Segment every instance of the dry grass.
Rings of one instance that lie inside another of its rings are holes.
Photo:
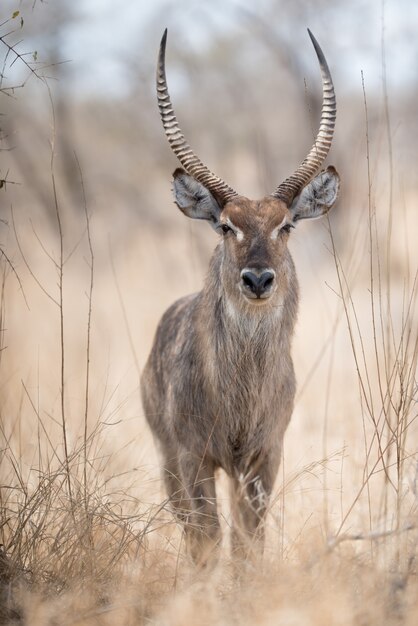
[[[115,218],[113,204],[108,210],[100,180],[92,183],[75,158],[76,192],[65,187],[63,155],[39,172],[42,202],[32,202],[31,188],[13,188],[13,208],[2,240],[0,329],[1,359],[0,619],[5,623],[51,624],[262,625],[416,625],[418,618],[417,543],[418,539],[417,366],[418,356],[416,210],[417,191],[412,173],[401,168],[396,145],[392,146],[389,112],[383,101],[381,123],[369,129],[367,101],[364,97],[360,138],[351,146],[346,169],[354,182],[346,185],[340,205],[328,220],[300,226],[290,240],[302,288],[301,312],[293,349],[299,389],[294,415],[285,440],[284,458],[268,517],[268,536],[263,567],[251,569],[238,581],[228,555],[229,515],[224,474],[219,477],[220,511],[224,534],[220,563],[211,571],[197,572],[185,552],[181,530],[173,521],[159,478],[158,459],[142,413],[137,383],[160,315],[171,301],[201,285],[215,237],[200,224],[188,223],[170,207],[168,168],[145,173],[164,189],[156,196],[164,209],[156,216],[145,210],[138,221],[123,216],[123,200]],[[133,185],[135,170],[126,156],[126,175]],[[79,214],[68,210],[74,193],[78,196]],[[76,130],[86,128],[91,111]],[[92,137],[85,155],[99,139]],[[51,210],[46,218],[45,197]],[[344,166],[337,165],[345,181]]]

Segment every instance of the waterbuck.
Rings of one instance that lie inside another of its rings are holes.
[[[336,118],[336,101],[331,77],[324,55],[313,35],[308,31],[319,61],[323,87],[323,102],[320,126],[315,142],[302,164],[270,195],[255,201],[238,194],[200,161],[187,143],[177,122],[167,87],[165,68],[166,30],[160,45],[157,75],[158,106],[168,142],[184,169],[175,169],[173,183],[174,201],[187,217],[208,221],[220,236],[202,291],[177,300],[165,313],[159,324],[153,346],[141,380],[143,404],[146,417],[163,456],[163,472],[166,489],[176,515],[184,523],[187,548],[197,563],[205,564],[221,538],[216,502],[215,470],[222,468],[230,479],[232,518],[232,549],[237,555],[262,552],[263,522],[280,462],[283,438],[292,413],[295,391],[295,377],[291,354],[291,345],[299,299],[295,267],[287,246],[290,233],[299,220],[318,217],[326,213],[335,203],[339,188],[339,176],[332,166],[317,174],[330,149]]]

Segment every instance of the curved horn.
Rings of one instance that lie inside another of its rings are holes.
[[[223,181],[212,173],[200,160],[194,153],[189,145],[186,141],[177,121],[173,108],[168,90],[165,69],[165,55],[167,35],[167,29],[165,29],[161,42],[159,51],[157,71],[157,94],[159,111],[165,132],[170,145],[173,151],[187,172],[206,187],[223,204],[238,194]]]
[[[283,182],[279,186],[272,195],[284,201],[289,205],[302,188],[314,175],[321,167],[330,149],[335,125],[336,115],[336,99],[331,75],[324,55],[317,41],[309,29],[307,29],[317,55],[321,71],[323,90],[323,99],[320,126],[314,143],[310,151],[305,159],[299,166],[295,172]]]

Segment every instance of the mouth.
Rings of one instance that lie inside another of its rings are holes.
[[[273,292],[265,293],[260,296],[258,296],[250,292],[245,291],[242,289],[240,289],[241,293],[247,302],[256,306],[262,306],[266,304],[270,301]]]

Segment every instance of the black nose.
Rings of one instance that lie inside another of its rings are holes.
[[[257,276],[254,272],[248,271],[244,271],[241,276],[243,282],[246,287],[259,298],[267,291],[269,290],[274,280],[274,273],[271,271],[265,271]]]

